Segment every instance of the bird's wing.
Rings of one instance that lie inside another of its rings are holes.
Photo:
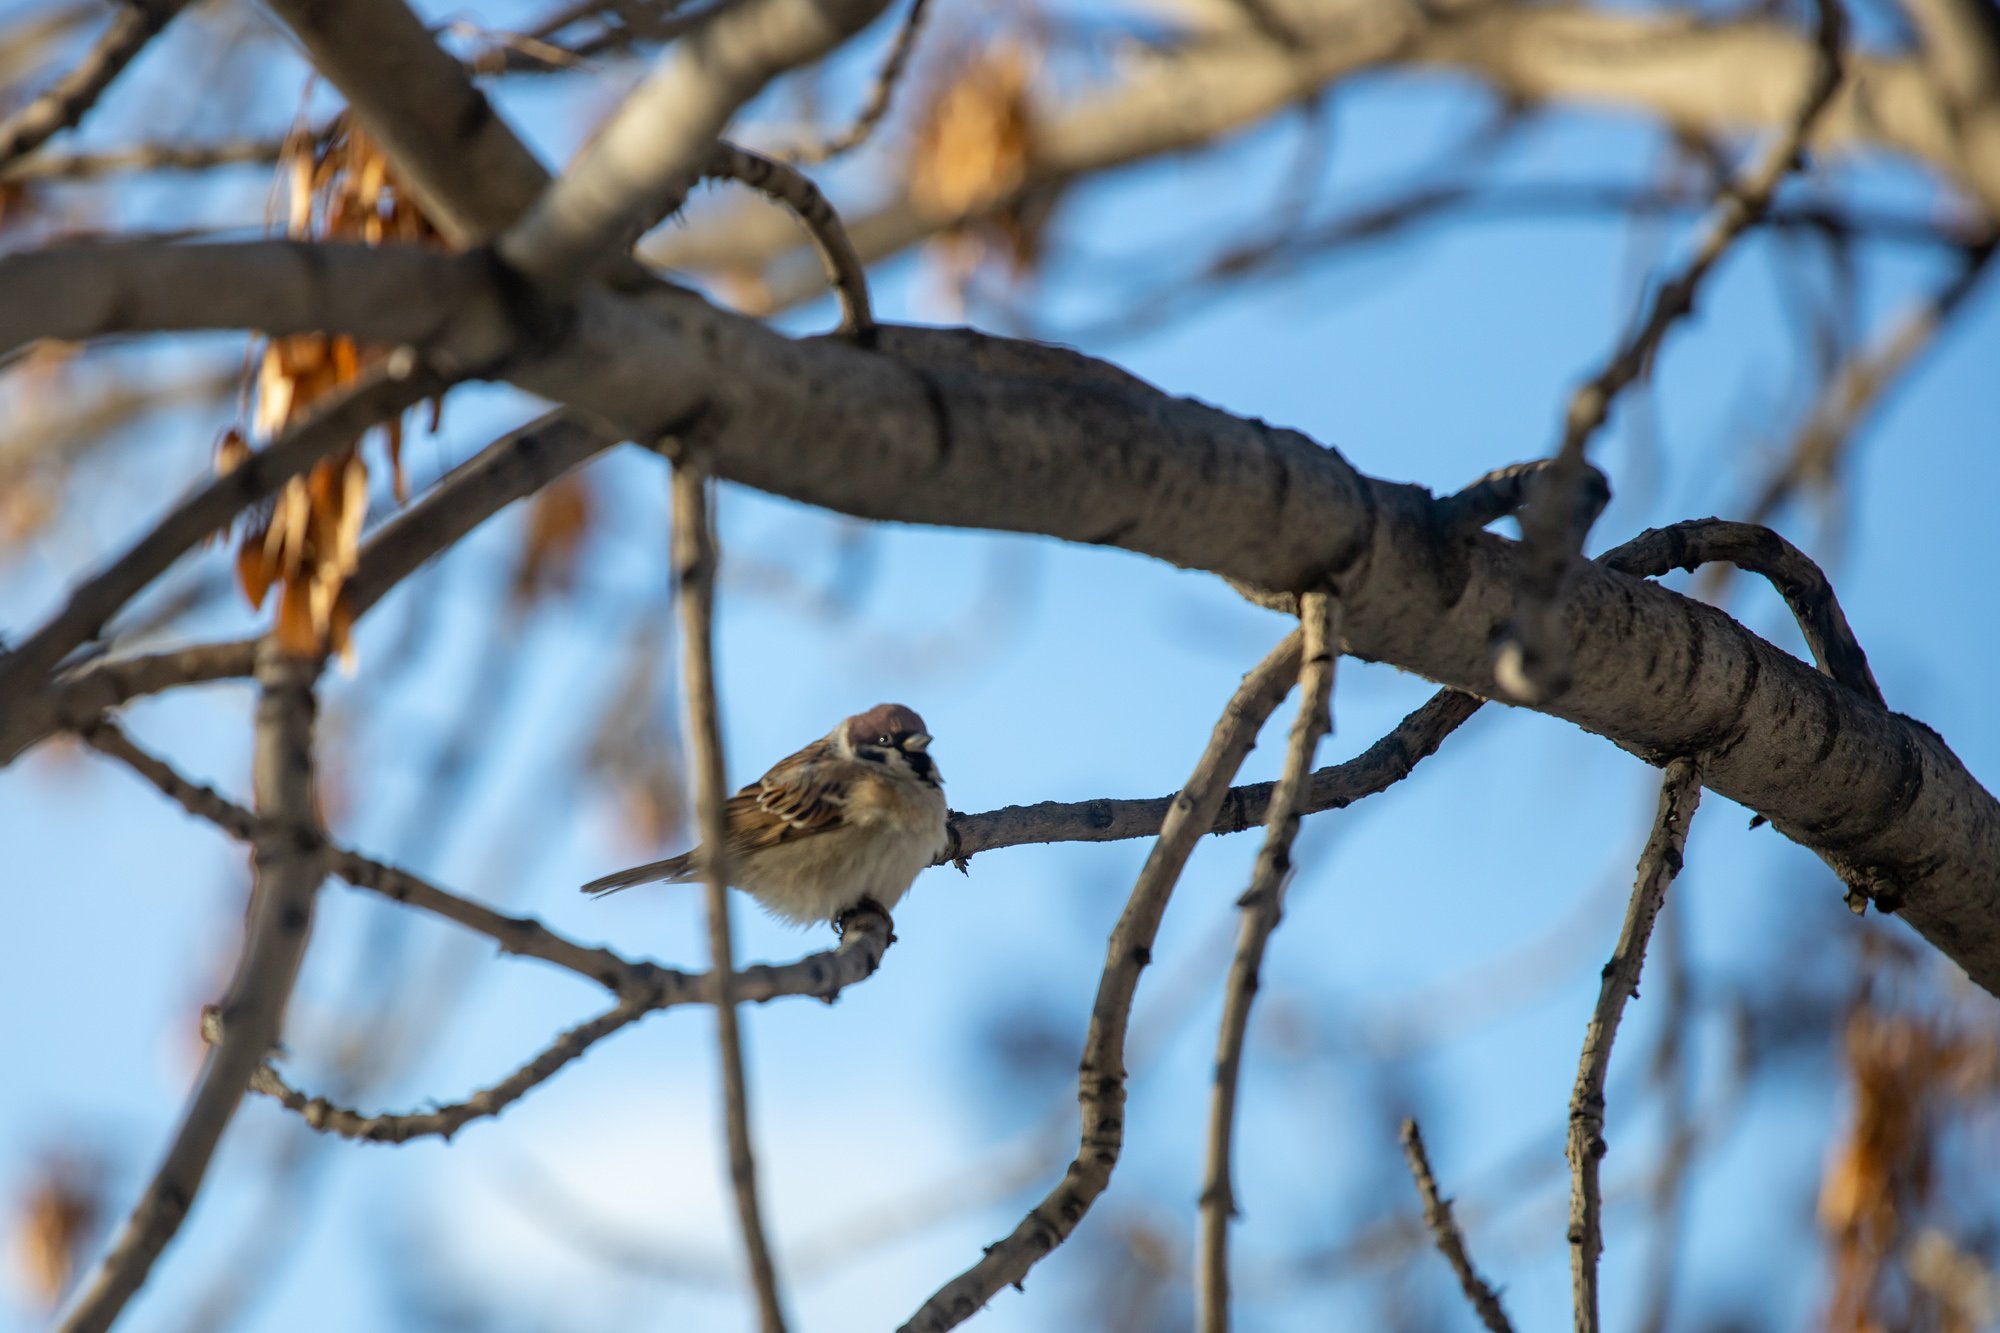
[[[731,853],[738,855],[832,830],[845,822],[845,811],[852,775],[846,771],[852,766],[837,759],[823,742],[817,742],[776,765],[755,783],[745,787],[729,800],[726,809]]]

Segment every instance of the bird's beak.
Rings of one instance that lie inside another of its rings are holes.
[[[923,733],[915,733],[904,740],[904,748],[921,752],[926,750],[932,739],[930,735]]]

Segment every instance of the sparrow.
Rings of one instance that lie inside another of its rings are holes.
[[[738,791],[725,805],[727,878],[775,917],[799,925],[836,921],[867,900],[888,911],[900,901],[919,872],[939,859],[946,845],[947,807],[937,766],[926,751],[931,739],[920,716],[905,705],[884,703],[846,719],[826,735],[772,766],[761,778]],[[581,887],[594,896],[656,881],[688,882],[701,878],[698,849],[604,876]]]

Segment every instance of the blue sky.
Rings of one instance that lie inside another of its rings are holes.
[[[1606,743],[1534,714],[1486,709],[1402,788],[1307,824],[1290,908],[1272,947],[1246,1068],[1237,1241],[1247,1328],[1292,1329],[1384,1317],[1363,1283],[1298,1280],[1313,1251],[1412,1202],[1384,1105],[1415,1106],[1478,1257],[1523,1329],[1562,1323],[1569,1304],[1559,1132],[1580,1037],[1650,816],[1657,775]],[[993,1176],[1050,1124],[1073,1146],[1073,1064],[1107,934],[1145,844],[1013,848],[920,878],[883,971],[833,1006],[780,1002],[746,1017],[762,1176],[799,1328],[834,1331],[892,1324],[1006,1230],[1068,1160],[1058,1151],[997,1202],[963,1198],[968,1168]],[[851,710],[895,698],[925,714],[955,808],[1172,790],[1239,675],[1285,628],[1213,580],[1127,555],[1022,537],[874,527],[851,614],[829,617],[741,575],[764,563],[822,585],[846,521],[733,489],[720,501],[726,578],[718,645],[732,781],[744,781]],[[675,1011],[616,1037],[506,1114],[441,1145],[317,1145],[318,1190],[245,1329],[376,1328],[467,1285],[498,1294],[502,1328],[743,1327],[721,1172],[710,1022]],[[574,771],[587,726],[617,688],[623,646],[665,592],[665,479],[655,459],[620,453],[588,469],[596,508],[577,602],[532,617],[508,647],[520,670],[470,768],[460,819],[432,830],[433,753],[470,689],[522,531],[518,512],[495,521],[365,622],[359,678],[330,685],[342,839],[580,937],[679,964],[704,957],[696,896],[667,888],[587,902],[573,885],[659,848],[634,841],[614,800]],[[1451,225],[1306,267],[1132,341],[1085,345],[1169,390],[1305,431],[1371,474],[1445,489],[1553,446],[1568,387],[1594,367],[1631,310],[1642,247],[1613,219]],[[242,854],[105,763],[54,745],[0,772],[0,839],[15,850],[12,928],[0,936],[8,1082],[0,1090],[0,1200],[17,1198],[38,1151],[85,1144],[108,1154],[113,1209],[128,1203],[169,1135],[194,1066],[193,1015],[229,967],[246,871]],[[1796,506],[1780,525],[1830,570],[1891,705],[1934,725],[1978,777],[2000,775],[2000,728],[1986,697],[1996,618],[1987,579],[2000,299],[1983,291],[1874,419],[1843,478],[1840,540]],[[437,1034],[365,1102],[395,1108],[455,1098],[496,1079],[602,1002],[578,981],[330,885],[287,1036],[299,1082],[322,1088],[359,1011],[436,1016]],[[1186,1263],[1219,988],[1253,837],[1205,841],[1181,885],[1141,992],[1128,1155],[1083,1231],[975,1325],[1001,1333],[1073,1319],[1129,1235],[1155,1235]],[[1754,237],[1725,263],[1658,367],[1648,448],[1627,409],[1597,446],[1619,494],[1598,529],[1603,545],[1657,522],[1734,510],[1787,439],[1809,384],[1770,239]],[[1695,1027],[1695,1101],[1720,1135],[1698,1176],[1681,1264],[1684,1316],[1733,1308],[1778,1327],[1804,1320],[1824,1293],[1803,1207],[1841,1113],[1826,1081],[1837,1034],[1776,1070],[1726,1118],[1727,1019],[1706,1010]],[[1698,984],[1847,970],[1857,925],[1818,861],[1709,795],[1671,903]],[[1251,218],[1289,160],[1295,125],[1078,191],[1057,223],[1088,257],[1187,258],[1189,239]],[[125,460],[100,496],[0,573],[0,626],[34,625],[78,572],[124,546],[202,466],[220,418],[189,413]],[[258,1231],[264,1182],[306,1133],[267,1104],[249,1104],[232,1130],[190,1226],[131,1311],[133,1329],[180,1329]],[[1374,198],[1475,123],[1481,107],[1455,87],[1370,80],[1340,97],[1324,209]],[[1653,1157],[1662,1118],[1642,1084],[1658,1008],[1643,987],[1611,1069],[1607,1293],[1611,1326],[1631,1322],[1649,1228],[1632,1183]],[[131,709],[132,732],[203,780],[245,791],[248,689],[229,684]],[[1630,124],[1551,116],[1494,165],[1503,180],[1644,180],[1660,145]],[[1343,663],[1327,760],[1358,752],[1430,691],[1393,668]],[[429,476],[527,413],[518,395],[488,389],[453,396],[442,436],[413,445],[413,470]],[[1944,276],[1933,254],[1875,246],[1863,252],[1862,327],[1874,333]],[[1041,274],[1030,310],[1055,330],[1090,323],[1107,297],[1104,275],[1080,260]],[[1861,163],[1811,187],[1919,212],[1936,202],[1909,174]],[[878,275],[885,319],[949,319],[918,261]],[[1401,1308],[1469,1327],[1441,1261],[1417,1254]],[[783,961],[830,942],[738,911],[744,957]],[[508,104],[518,123],[569,95],[544,151],[581,132],[599,101],[549,87]],[[1731,609],[1788,649],[1798,644],[1774,596],[1739,584]],[[432,631],[401,685],[366,690],[413,615]],[[867,1245],[870,1221],[914,1195],[949,1207]],[[17,1276],[0,1277],[0,1323],[36,1326]],[[249,623],[233,608],[188,627],[201,638]],[[1244,777],[1271,777],[1281,746],[1265,744]],[[1680,224],[1659,233],[1667,255],[1686,251]]]

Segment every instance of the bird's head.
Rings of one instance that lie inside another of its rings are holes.
[[[834,733],[836,745],[848,756],[866,762],[881,763],[906,776],[938,786],[942,786],[942,778],[927,751],[931,738],[921,717],[913,710],[901,704],[884,703],[846,719]]]

